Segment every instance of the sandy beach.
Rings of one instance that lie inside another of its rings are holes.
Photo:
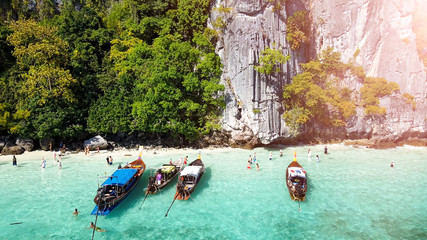
[[[160,157],[167,154],[169,155],[172,154],[176,155],[180,157],[191,156],[190,159],[196,155],[197,155],[200,150],[203,153],[219,151],[226,149],[227,148],[207,148],[203,149],[181,148],[164,148],[154,147],[150,148],[142,147],[142,157],[147,156],[151,156],[155,155]],[[120,149],[118,150],[100,150],[99,153],[96,151],[92,151],[85,157],[101,157],[105,158],[111,156],[112,156],[113,160],[122,160],[125,158],[133,159],[138,157],[140,151],[136,149]],[[37,150],[29,152],[27,151],[20,155],[15,155],[17,159],[18,166],[20,162],[36,161],[42,161],[43,157],[46,161],[53,160],[53,151]],[[73,157],[84,158],[86,154],[82,151],[78,152],[66,151],[63,157],[66,158]],[[13,155],[0,155],[0,162],[9,162],[12,164]],[[58,158],[60,152],[56,150],[56,157]]]

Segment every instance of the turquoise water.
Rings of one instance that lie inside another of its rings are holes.
[[[259,148],[252,151],[237,149],[202,150],[202,157],[207,171],[189,201],[176,201],[166,218],[164,216],[173,199],[175,182],[157,195],[149,196],[140,210],[150,170],[146,171],[141,181],[133,193],[107,217],[98,217],[98,225],[108,232],[96,232],[94,239],[427,239],[427,148],[406,147],[384,150],[356,148],[336,144],[328,146],[330,155],[323,155],[323,146],[284,147],[284,157],[279,158],[279,149],[269,149]],[[47,155],[47,169],[41,170],[39,160],[23,161],[18,157],[19,168],[11,165],[11,156],[1,156],[0,168],[1,198],[0,239],[90,239],[93,233],[88,224],[96,219],[90,213],[94,206],[93,200],[98,184],[98,175],[111,174],[119,164],[134,160],[137,155],[128,157],[113,152],[114,166],[106,166],[105,154],[93,154],[88,157],[70,154],[64,157],[61,171]],[[301,204],[301,212],[298,211],[298,203],[291,201],[285,185],[285,169],[292,160],[294,151],[298,152],[298,160],[308,173],[309,185],[306,201]],[[184,155],[170,151],[157,154],[144,153],[143,158],[148,167],[157,167],[171,159],[175,160]],[[246,169],[248,155],[256,151],[261,170]],[[191,161],[197,157],[198,151],[190,150],[186,153]],[[312,150],[313,160],[307,159],[307,148]],[[76,217],[71,214],[76,207],[81,213]],[[268,155],[273,150],[273,161],[268,161]],[[390,161],[395,161],[396,168],[390,168]],[[321,157],[318,163],[315,159],[316,153]],[[18,222],[22,224],[9,225]]]

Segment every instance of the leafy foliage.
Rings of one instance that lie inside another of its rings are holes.
[[[365,108],[365,114],[370,115],[383,115],[387,112],[385,108],[379,106],[379,98],[384,97],[393,93],[400,90],[400,88],[397,83],[392,82],[388,82],[383,78],[377,78],[367,77],[364,82],[364,86],[360,89],[361,93],[362,104]]]
[[[286,40],[290,43],[292,49],[299,49],[304,43],[308,42],[308,40],[310,36],[310,22],[308,14],[306,11],[296,11],[292,16],[288,17],[287,22]]]
[[[285,56],[279,49],[274,49],[275,45],[276,44],[273,44],[273,48],[266,47],[261,53],[260,62],[259,66],[255,66],[255,70],[261,73],[267,74],[271,74],[275,72],[280,72],[280,67],[279,69],[278,65],[286,63],[290,58],[289,54]]]
[[[345,64],[340,61],[340,54],[331,50],[333,49],[329,48],[322,52],[318,59],[302,65],[303,72],[294,77],[292,83],[285,86],[283,96],[286,110],[283,116],[287,125],[290,129],[290,133],[295,136],[300,135],[300,127],[313,121],[321,123],[327,126],[337,126],[335,127],[345,126],[347,119],[354,115],[356,106],[351,99],[351,91],[345,87],[338,76],[343,76],[347,69]]]

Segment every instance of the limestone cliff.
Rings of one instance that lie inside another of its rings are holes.
[[[381,100],[381,105],[389,109],[386,117],[379,122],[364,117],[363,110],[359,108],[358,113],[347,126],[344,138],[379,137],[386,137],[394,140],[405,136],[425,134],[427,116],[426,93],[427,82],[424,67],[419,58],[415,42],[416,36],[412,30],[413,13],[416,7],[416,0],[330,0],[290,1],[278,8],[277,1],[233,0],[225,1],[219,0],[215,5],[230,8],[228,14],[212,10],[211,21],[213,22],[220,17],[224,19],[225,24],[221,30],[217,50],[224,64],[222,80],[226,88],[226,98],[227,104],[223,118],[223,126],[225,130],[231,132],[232,138],[238,142],[251,142],[255,145],[259,140],[264,144],[270,143],[278,139],[285,139],[290,137],[285,123],[281,117],[283,113],[282,102],[282,90],[284,85],[291,82],[293,77],[300,71],[299,64],[307,61],[307,52],[313,57],[329,46],[341,53],[345,62],[353,58],[357,48],[359,53],[354,61],[365,69],[368,76],[381,77],[399,84],[402,93],[406,92],[416,96],[416,111],[398,94]],[[287,15],[299,10],[309,11],[312,21],[313,36],[307,50],[292,51],[286,40],[286,21]],[[291,56],[291,60],[281,66],[281,74],[268,78],[254,71],[254,65],[258,63],[261,51],[267,46],[271,47],[275,42],[283,52]],[[361,85],[348,79],[350,86],[354,89],[359,89]]]

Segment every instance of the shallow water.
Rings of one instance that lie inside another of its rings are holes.
[[[329,155],[323,155],[323,146],[284,147],[284,157],[279,157],[279,149],[258,148],[253,151],[236,149],[202,150],[202,159],[205,164],[206,172],[189,201],[176,201],[166,218],[164,216],[173,199],[176,180],[161,193],[148,197],[140,210],[150,170],[145,172],[141,181],[133,193],[107,217],[98,217],[98,225],[108,232],[96,232],[94,239],[427,239],[427,148],[405,147],[387,150],[377,150],[338,145],[328,145]],[[0,161],[1,198],[0,239],[91,239],[93,230],[87,228],[96,217],[89,214],[94,206],[93,200],[98,184],[98,175],[111,174],[121,164],[134,160],[137,156],[127,157],[116,153],[113,166],[107,166],[103,154],[92,154],[88,157],[70,154],[64,157],[61,171],[47,156],[47,169],[40,169],[40,161],[18,161],[19,167],[12,166],[11,162]],[[308,173],[308,189],[306,201],[301,204],[301,212],[298,211],[298,202],[291,202],[285,183],[285,169],[292,160],[296,150],[298,160]],[[143,158],[149,169],[183,156],[169,150],[158,154],[144,153]],[[246,169],[248,155],[256,151],[261,170]],[[190,150],[187,154],[191,161],[197,157],[198,151]],[[307,158],[307,148],[312,150],[312,160]],[[71,214],[76,207],[81,213],[76,217]],[[268,153],[273,150],[273,160],[268,160]],[[395,168],[390,167],[390,161],[395,161]],[[318,163],[315,159],[316,153],[321,157]]]

